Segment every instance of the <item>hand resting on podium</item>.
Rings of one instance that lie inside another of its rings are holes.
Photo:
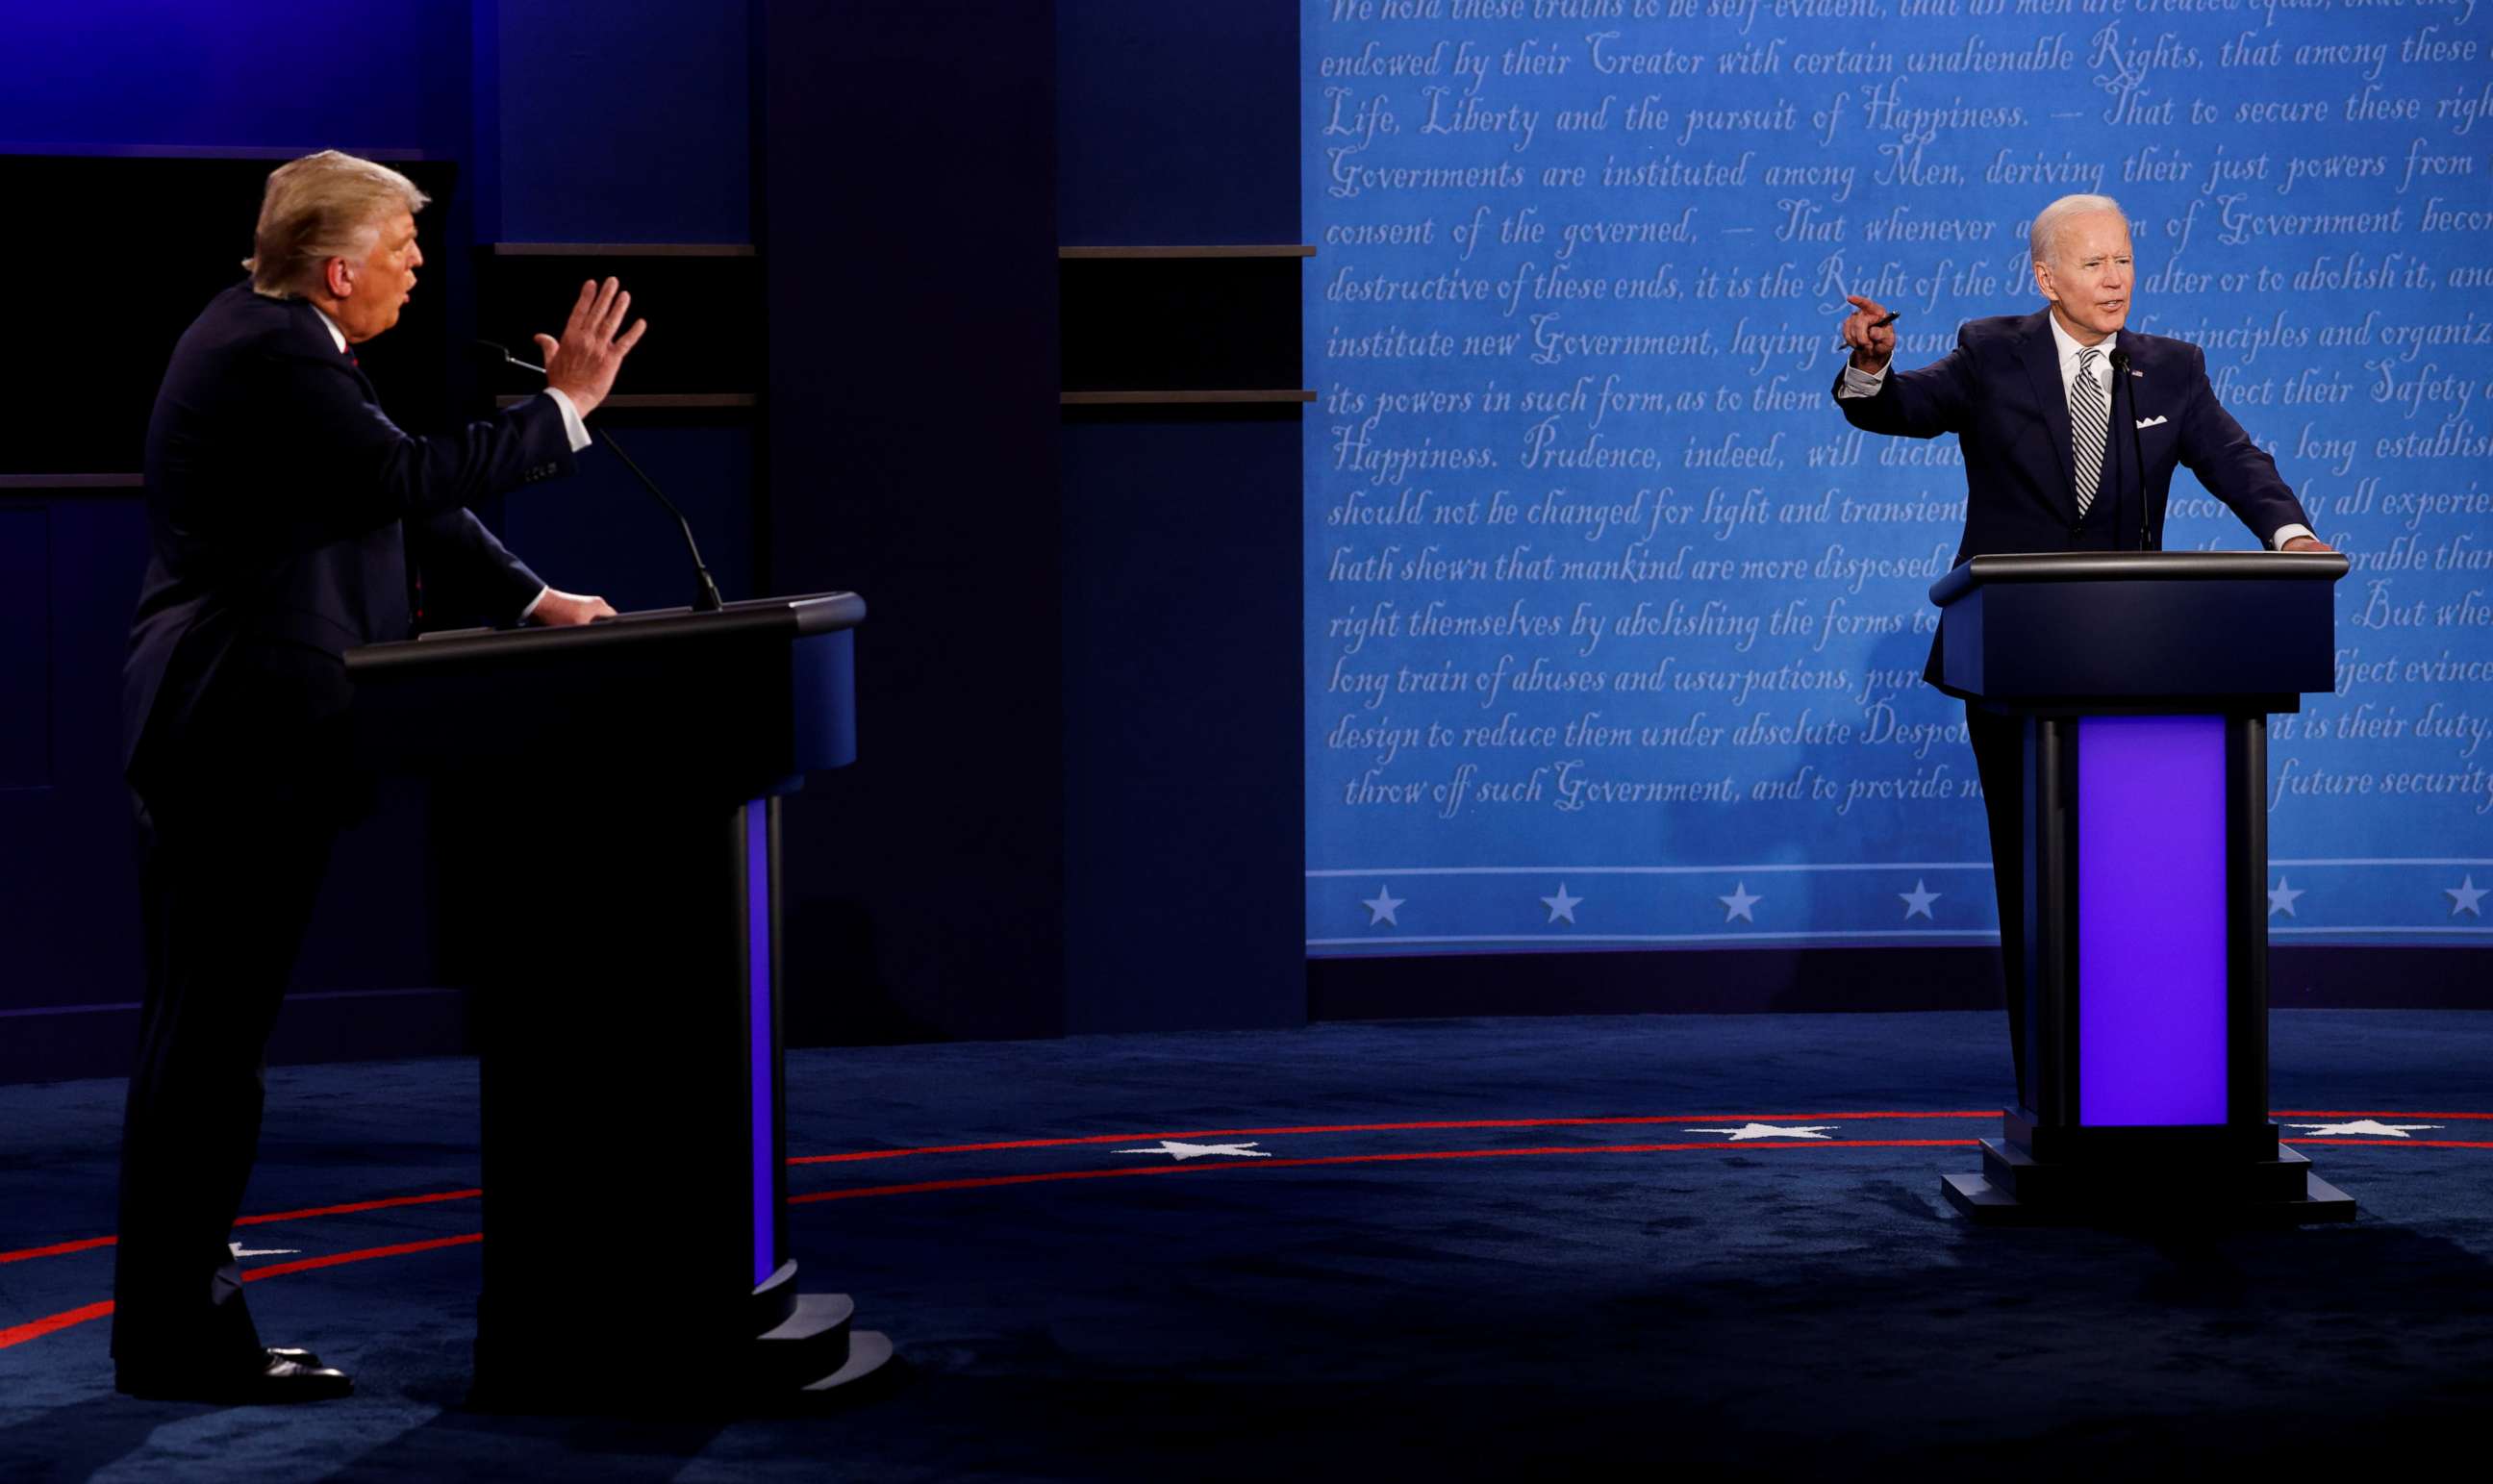
[[[548,626],[569,626],[616,617],[616,611],[601,596],[578,594],[548,589],[526,619],[529,623]]]

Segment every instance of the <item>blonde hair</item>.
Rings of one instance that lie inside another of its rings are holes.
[[[430,200],[406,176],[386,167],[330,149],[285,164],[269,175],[255,233],[255,256],[244,260],[255,291],[273,298],[294,297],[316,281],[322,264],[331,257],[360,257],[372,252],[383,217],[400,208],[413,214]]]

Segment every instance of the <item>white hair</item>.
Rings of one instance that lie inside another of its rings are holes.
[[[2054,242],[2060,228],[2073,217],[2105,212],[2121,214],[2126,225],[2126,217],[2118,203],[2107,195],[2077,194],[2062,197],[2051,202],[2036,215],[2031,224],[2029,235],[2030,256],[2034,262],[2049,264]]]
[[[244,262],[259,294],[278,298],[294,297],[315,285],[326,259],[339,257],[360,257],[372,252],[383,218],[396,210],[419,211],[429,199],[407,177],[384,166],[328,149],[285,165],[269,176],[255,235],[255,256]]]

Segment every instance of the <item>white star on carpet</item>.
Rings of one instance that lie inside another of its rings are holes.
[[[2463,879],[2461,888],[2444,889],[2453,901],[2450,915],[2454,916],[2463,911],[2471,915],[2482,917],[2478,901],[2490,889],[2477,889],[2473,887],[2472,874]]]
[[[1233,1143],[1194,1143],[1176,1140],[1162,1139],[1154,1147],[1124,1149],[1111,1151],[1120,1154],[1165,1154],[1180,1162],[1208,1157],[1251,1158],[1271,1158],[1270,1154],[1256,1149],[1254,1140]]]
[[[1911,893],[1897,893],[1907,905],[1905,917],[1908,920],[1916,916],[1935,921],[1930,905],[1945,893],[1928,893],[1924,880],[1917,879],[1915,889]]]
[[[1371,912],[1370,925],[1384,924],[1399,926],[1395,911],[1408,899],[1394,897],[1390,892],[1390,886],[1381,886],[1378,895],[1361,902]]]
[[[1569,894],[1566,885],[1561,882],[1556,895],[1540,898],[1548,910],[1548,923],[1553,924],[1562,920],[1572,924],[1576,924],[1575,909],[1581,901],[1582,897]]]
[[[1772,1137],[1809,1138],[1823,1139],[1829,1136],[1823,1131],[1841,1127],[1836,1125],[1815,1126],[1786,1126],[1750,1122],[1736,1128],[1692,1128],[1684,1132],[1726,1134],[1734,1142]]]
[[[2268,890],[2268,910],[2270,917],[2281,911],[2289,917],[2297,916],[2295,902],[2308,889],[2290,889],[2286,878],[2281,875],[2276,886]]]
[[[235,1258],[255,1257],[270,1256],[298,1255],[301,1250],[288,1249],[275,1250],[246,1250],[238,1243],[228,1243],[229,1249]]]
[[[1735,884],[1735,893],[1717,897],[1727,908],[1726,923],[1737,920],[1744,920],[1754,924],[1753,906],[1763,899],[1761,895],[1746,893],[1744,881]]]
[[[2412,1131],[2421,1131],[2445,1127],[2440,1125],[2389,1125],[2367,1118],[2339,1124],[2288,1125],[2313,1136],[2344,1136],[2410,1138]]]

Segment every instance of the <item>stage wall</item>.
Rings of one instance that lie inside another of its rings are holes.
[[[2457,4],[2002,4],[1996,0],[1308,0],[1302,11],[1304,220],[1318,249],[1307,294],[1307,377],[1321,397],[1305,434],[1307,938],[1311,955],[1617,947],[1981,943],[1996,932],[1978,792],[1960,708],[1918,681],[1937,617],[1923,593],[1951,561],[1967,497],[1957,446],[1854,434],[1827,400],[1847,291],[1902,311],[1900,367],[1937,360],[1967,318],[2035,310],[2026,228],[2042,203],[2072,191],[2115,195],[2131,216],[2140,267],[2131,327],[2202,345],[2215,387],[2355,565],[2339,592],[2339,687],[2273,727],[2271,926],[2278,942],[2481,942],[2480,890],[2493,884],[2493,14]],[[2184,472],[2174,484],[2169,548],[2248,548],[2255,538]]]

